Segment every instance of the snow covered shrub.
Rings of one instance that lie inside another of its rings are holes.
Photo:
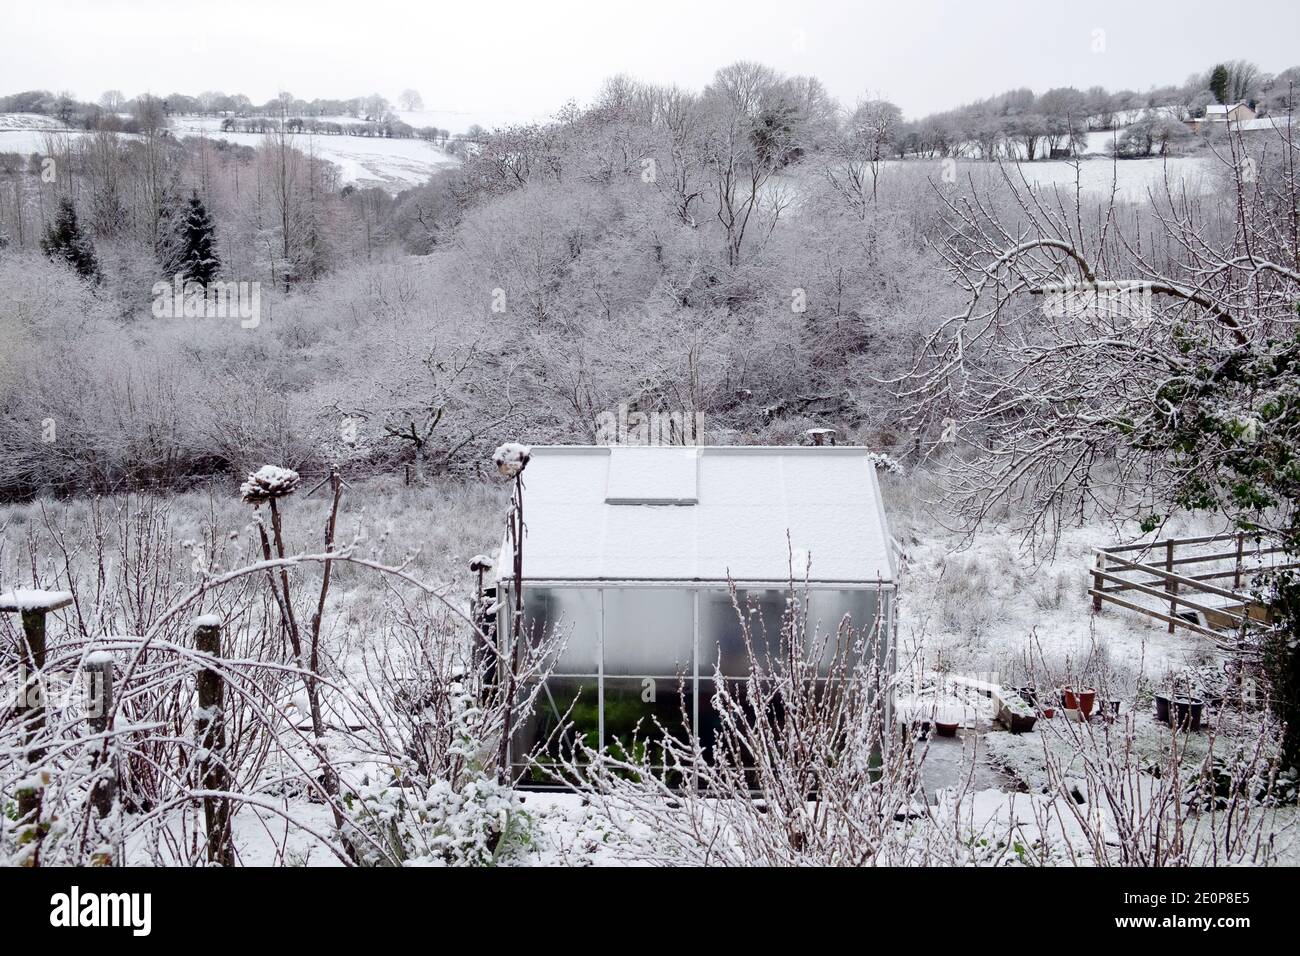
[[[886,472],[890,474],[901,476],[905,474],[904,466],[893,456],[885,453],[873,453],[868,454],[867,458],[878,470]]]
[[[410,739],[406,751],[409,758],[394,766],[388,782],[361,785],[343,797],[348,816],[343,832],[363,866],[431,865],[486,866],[509,861],[532,842],[533,824],[518,795],[485,767],[495,750],[480,737],[492,720],[463,682],[451,682],[445,695],[426,694],[417,700],[407,691],[399,695],[409,716]]]
[[[517,793],[486,775],[475,773],[458,786],[447,780],[434,780],[425,787],[404,779],[362,787],[344,798],[349,814],[345,830],[363,866],[490,866],[516,859],[533,841],[533,823]],[[359,830],[369,839],[357,839]]]

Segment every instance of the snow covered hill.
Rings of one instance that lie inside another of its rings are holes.
[[[351,136],[312,136],[302,134],[292,137],[294,145],[305,152],[311,152],[340,168],[343,181],[359,186],[377,186],[394,193],[423,183],[437,170],[457,165],[459,160],[430,143],[417,139],[387,139]],[[22,154],[43,153],[50,149],[46,139],[51,136],[82,137],[85,132],[65,129],[55,118],[40,115],[10,113],[0,115],[0,152],[14,152]],[[184,116],[173,119],[172,132],[176,137],[204,136],[256,147],[265,141],[265,134],[222,132],[220,118]],[[449,125],[441,128],[456,130],[455,126]]]

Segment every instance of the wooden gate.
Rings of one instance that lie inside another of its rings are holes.
[[[1271,612],[1246,589],[1256,574],[1300,567],[1300,563],[1281,546],[1243,532],[1210,536],[1166,539],[1148,543],[1096,548],[1090,589],[1095,613],[1102,611],[1103,601],[1166,622],[1170,634],[1179,627],[1218,639],[1256,623],[1270,624]],[[1142,597],[1156,600],[1141,604]]]

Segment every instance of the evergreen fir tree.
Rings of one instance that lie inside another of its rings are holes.
[[[1217,102],[1221,104],[1227,104],[1229,74],[1225,66],[1221,64],[1215,66],[1212,71],[1209,82],[1209,87]]]
[[[47,229],[41,241],[41,249],[50,259],[63,259],[83,278],[97,282],[100,276],[99,265],[90,239],[81,229],[73,202],[69,197],[61,199],[54,221]]]
[[[216,276],[220,263],[215,250],[215,228],[211,218],[198,195],[195,191],[188,203],[188,208],[180,229],[180,253],[179,272],[187,282],[196,282],[205,287]]]

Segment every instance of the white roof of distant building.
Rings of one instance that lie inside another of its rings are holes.
[[[1239,123],[1237,128],[1244,132],[1264,130],[1276,130],[1284,133],[1292,123],[1291,117],[1285,114],[1275,116],[1272,116],[1243,121]]]
[[[788,582],[793,548],[796,579],[824,583],[862,583],[897,580],[896,562],[870,450],[856,447],[737,447],[535,446],[524,474],[524,577],[529,580]],[[509,560],[497,563],[502,577],[509,577]]]

